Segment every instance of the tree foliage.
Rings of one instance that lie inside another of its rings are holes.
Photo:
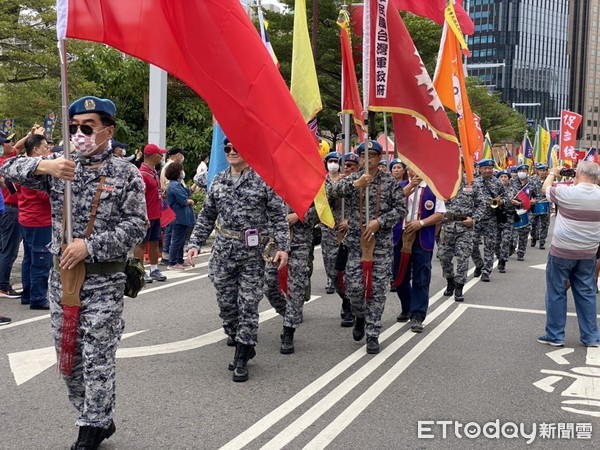
[[[60,112],[60,69],[55,30],[56,19],[55,0],[1,0],[0,5],[0,118],[14,118],[18,135],[24,134],[34,122],[41,123],[48,112]],[[71,100],[87,94],[111,98],[118,107],[116,139],[140,149],[147,140],[149,88],[147,64],[101,44],[69,40],[67,44],[69,57],[69,94]],[[339,0],[319,0],[318,4],[316,54],[316,66],[324,110],[318,116],[321,133],[335,141],[340,138],[341,131],[339,112],[341,105],[341,60],[339,44],[339,28],[335,22],[343,2]],[[168,77],[167,145],[178,145],[190,152],[186,161],[186,171],[191,175],[201,154],[209,151],[212,131],[212,115],[205,102],[179,80]],[[525,118],[501,102],[498,93],[488,95],[487,89],[477,86],[476,80],[469,80],[468,90],[474,112],[481,117],[484,130],[489,131],[494,142],[519,140],[525,127]],[[280,63],[281,74],[289,86],[291,72],[293,27],[293,14],[280,14],[265,10],[271,41]],[[428,71],[433,76],[442,28],[430,20],[403,13],[403,18]],[[378,114],[370,129],[376,133],[383,131],[382,115]],[[313,1],[307,0],[307,19],[310,31],[313,24]],[[359,85],[361,80],[361,59],[358,53],[355,60]],[[354,35],[353,46],[360,51],[361,39]],[[286,4],[293,10],[294,0],[284,0]],[[56,127],[55,138],[60,135],[60,128]]]

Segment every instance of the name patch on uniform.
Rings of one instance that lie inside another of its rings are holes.
[[[424,206],[426,210],[431,210],[433,209],[435,205],[433,201],[431,200],[427,200],[424,205]]]
[[[114,191],[114,187],[109,185],[105,185],[102,187],[102,191],[109,192],[107,193],[112,193]]]
[[[467,186],[463,188],[463,192],[468,193],[472,192],[473,188],[469,186],[467,188]]]

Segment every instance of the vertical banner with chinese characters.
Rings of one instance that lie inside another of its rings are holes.
[[[582,115],[566,110],[561,111],[560,140],[560,147],[559,160],[566,160],[577,161],[577,153],[575,150],[576,137],[577,131],[582,120]]]
[[[53,112],[49,112],[46,117],[45,120],[44,126],[46,139],[52,139],[53,132],[55,124],[56,124],[57,114]]]
[[[13,119],[4,119],[2,122],[2,132],[9,134],[13,133],[14,123]]]

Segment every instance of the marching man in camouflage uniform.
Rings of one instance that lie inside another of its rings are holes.
[[[63,319],[62,288],[58,268],[72,269],[81,261],[85,261],[86,275],[80,294],[80,307],[76,346],[71,376],[65,376],[70,401],[81,412],[76,424],[80,427],[78,439],[71,449],[95,449],[116,431],[113,419],[115,396],[115,354],[124,326],[122,318],[125,280],[124,267],[128,251],[143,239],[146,231],[146,213],[143,181],[137,168],[125,160],[114,156],[109,143],[114,133],[116,107],[110,100],[84,96],[69,107],[71,141],[75,148],[74,160],[65,160],[60,153],[44,158],[14,158],[7,161],[0,170],[5,177],[27,187],[47,192],[51,199],[53,238],[49,249],[54,256],[54,266],[50,273],[49,298],[52,326],[56,349],[60,352]],[[72,206],[73,242],[62,252],[63,234],[63,209],[65,180],[72,180]],[[101,193],[93,230],[89,238],[83,238],[90,219],[92,204],[102,176],[106,177]]]
[[[545,243],[548,233],[551,212],[549,206],[547,212],[542,214],[537,214],[535,213],[531,215],[531,246],[535,247],[538,240],[540,249],[545,249]],[[531,191],[532,197],[532,206],[539,203],[548,201],[542,193],[542,186],[548,174],[548,166],[541,163],[536,163],[536,175],[530,178]]]
[[[229,368],[233,371],[233,382],[243,382],[249,379],[247,363],[255,354],[259,321],[258,305],[263,296],[265,264],[262,253],[271,233],[274,237],[277,250],[272,261],[280,270],[287,264],[289,248],[289,229],[283,201],[244,160],[227,138],[224,142],[227,161],[231,167],[218,174],[213,180],[191,236],[187,259],[193,266],[193,259],[216,226],[217,233],[209,263],[209,276],[214,285],[225,333],[236,341],[235,358]]]
[[[485,282],[489,282],[493,264],[496,239],[497,227],[496,210],[491,207],[492,200],[496,201],[500,207],[508,202],[505,189],[501,182],[493,176],[494,161],[491,159],[480,160],[478,164],[480,176],[473,181],[474,201],[474,241],[472,253],[472,258],[475,265],[474,277],[481,276],[481,280]],[[483,260],[479,248],[479,243],[483,235],[484,243],[484,253]]]
[[[269,263],[265,269],[264,294],[277,312],[284,311],[283,329],[281,337],[282,343],[279,351],[283,354],[289,354],[294,353],[294,335],[296,328],[303,322],[303,307],[305,300],[305,294],[309,281],[309,257],[313,240],[313,228],[319,219],[313,204],[306,214],[304,222],[300,221],[298,215],[292,212],[287,215],[291,238],[287,269],[287,292],[283,292],[279,280],[279,272],[278,267]]]
[[[527,240],[532,226],[528,223],[524,226],[520,226],[517,228],[513,227],[513,245],[517,252],[517,261],[524,261],[524,257],[527,249]],[[518,200],[513,198],[529,184],[529,165],[525,164],[517,166],[517,178],[511,181],[512,192],[511,197],[518,203],[514,203],[519,210],[523,205]],[[525,214],[529,215],[526,211]]]
[[[443,277],[447,279],[447,288],[442,295],[447,296],[454,295],[456,301],[460,302],[464,301],[463,288],[466,283],[469,259],[472,252],[473,242],[473,223],[474,199],[473,188],[467,185],[466,176],[463,174],[460,188],[456,196],[445,202],[446,210],[443,221],[442,230],[442,238],[439,245],[438,254],[442,268]],[[453,258],[456,258],[456,271],[454,271]]]
[[[514,218],[516,211],[516,206],[520,205],[519,201],[514,199],[518,191],[515,191],[512,183],[510,171],[502,170],[495,175],[504,185],[510,200],[504,207],[501,213],[502,219],[498,220],[497,229],[497,235],[495,252],[499,261],[498,266],[498,270],[501,274],[506,272],[506,263],[514,247],[513,240],[513,235],[516,231],[514,228]]]
[[[380,351],[378,337],[381,330],[381,318],[383,313],[389,281],[393,250],[391,232],[394,225],[405,217],[407,211],[404,194],[400,185],[389,173],[377,170],[383,149],[377,141],[368,141],[368,149],[365,155],[365,142],[358,146],[357,152],[363,161],[363,167],[357,172],[328,187],[328,198],[346,198],[346,213],[350,224],[344,240],[349,251],[344,281],[347,295],[351,302],[352,312],[356,318],[353,331],[354,341],[360,341],[367,333],[367,353],[374,354]],[[365,287],[363,281],[363,264],[361,260],[361,233],[365,240],[375,239],[372,270],[372,288],[371,295],[365,299]],[[368,222],[361,230],[361,220],[366,221],[364,191],[369,186],[370,213]],[[365,174],[364,159],[368,157],[369,171]]]

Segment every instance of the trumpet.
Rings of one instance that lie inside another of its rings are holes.
[[[499,207],[500,205],[500,201],[502,197],[503,196],[499,196],[490,200],[490,207],[493,209],[495,209]]]

